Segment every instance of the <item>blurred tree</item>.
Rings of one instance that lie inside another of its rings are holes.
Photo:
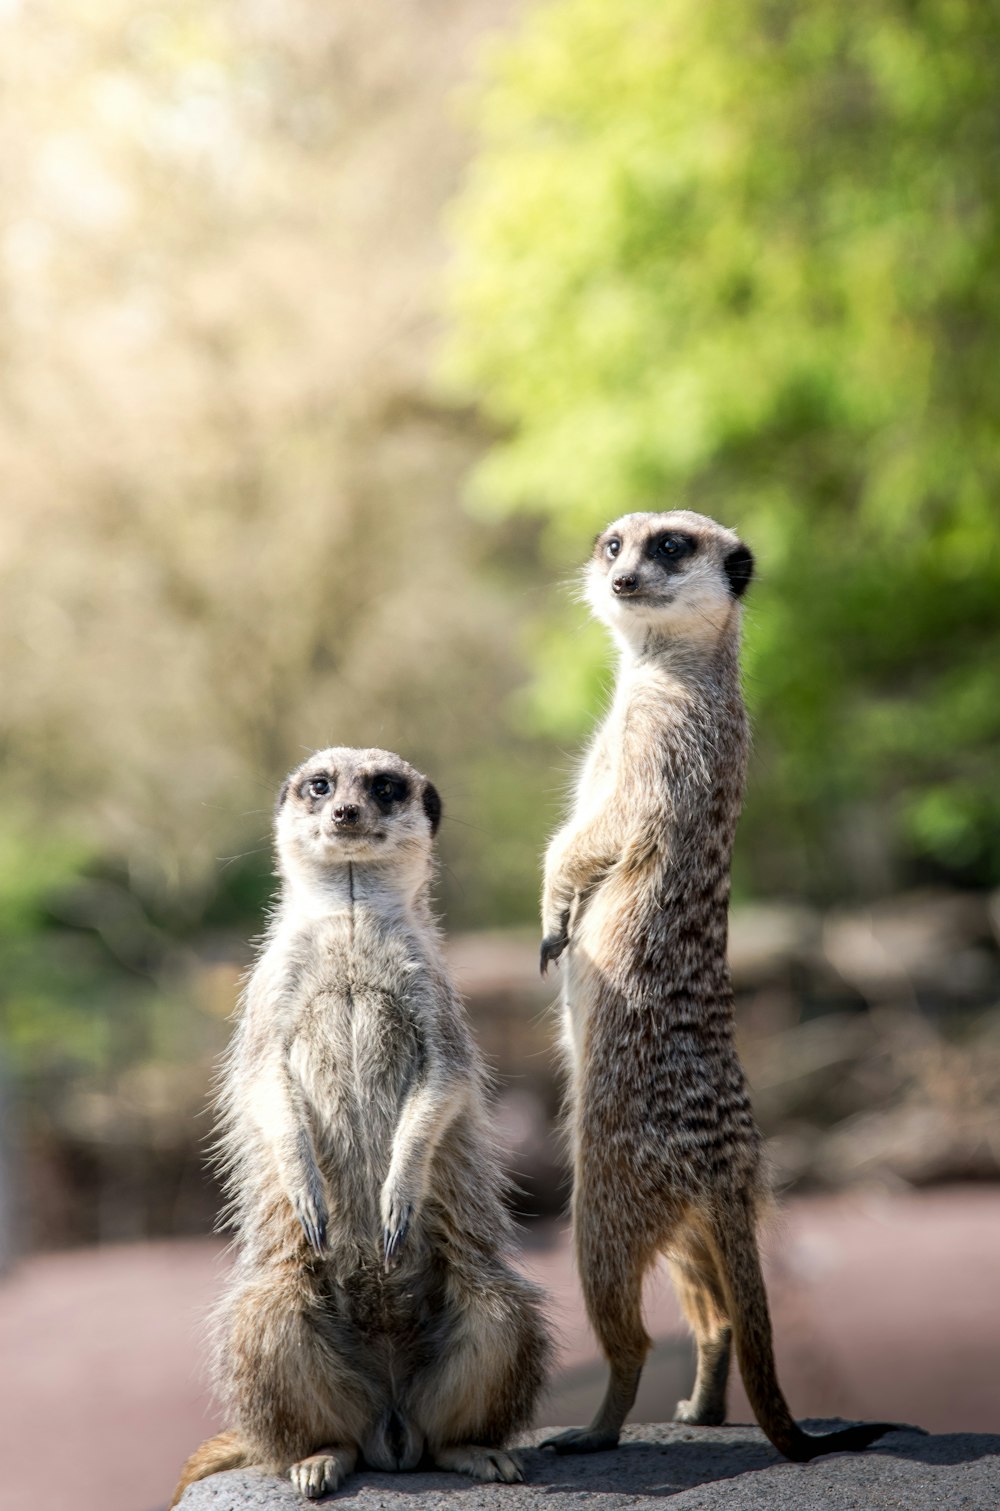
[[[473,413],[441,402],[429,373],[440,326],[433,293],[446,248],[439,221],[468,150],[449,100],[484,32],[504,21],[506,0],[389,0],[376,10],[287,0],[67,3],[0,4],[0,458],[5,503],[0,513],[0,750],[0,1072],[9,1067],[27,1194],[36,1193],[35,1233],[49,1243],[202,1222],[193,1115],[206,1102],[207,1065],[225,1035],[245,948],[271,890],[270,813],[279,780],[307,749],[326,743],[387,744],[431,772],[445,797],[441,894],[451,926],[531,917],[548,774],[548,746],[499,727],[498,710],[526,673],[512,635],[508,567],[538,567],[460,508],[461,483],[483,440]]]
[[[438,329],[429,289],[443,252],[438,220],[467,148],[446,101],[480,36],[504,11],[499,0],[440,6],[433,28],[418,0],[396,0],[378,16],[362,8],[182,0],[170,7],[114,0],[97,7],[73,3],[0,8],[0,333],[5,373],[0,405],[0,461],[8,502],[0,528],[0,650],[7,670],[0,729],[7,762],[0,792],[0,827],[24,836],[19,807],[105,864],[173,928],[200,923],[216,886],[218,857],[249,850],[255,884],[239,903],[257,907],[268,886],[269,812],[279,778],[309,747],[330,742],[391,745],[432,770],[459,821],[485,751],[496,765],[494,708],[522,675],[503,584],[480,570],[489,540],[457,505],[459,482],[481,443],[468,415],[440,406],[426,375]],[[447,854],[459,880],[449,893],[457,917],[522,914],[533,890],[534,837],[508,863],[486,862],[493,827],[506,834],[509,812],[500,802],[472,828],[448,826]],[[529,743],[510,738],[507,756],[539,771]]]
[[[514,38],[495,45],[486,82],[473,104],[481,146],[454,216],[456,332],[446,372],[459,391],[478,395],[499,436],[477,475],[475,499],[484,512],[529,511],[545,519],[550,559],[579,561],[585,536],[622,511],[682,504],[717,516],[742,531],[758,553],[759,577],[748,604],[746,672],[758,739],[741,860],[743,878],[764,889],[876,889],[931,870],[976,883],[1000,879],[1000,795],[995,762],[1000,724],[1000,562],[997,499],[1000,494],[1000,10],[971,0],[875,0],[859,9],[828,0],[748,0],[717,7],[690,0],[558,0],[531,10]],[[546,621],[527,717],[537,730],[578,732],[592,715],[604,644]]]

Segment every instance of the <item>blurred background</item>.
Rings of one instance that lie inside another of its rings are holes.
[[[604,632],[588,624],[572,588],[594,532],[624,510],[684,505],[721,518],[753,545],[759,568],[745,612],[745,679],[756,744],[736,859],[732,949],[742,1047],[788,1215],[771,1279],[787,1389],[798,1411],[907,1415],[939,1429],[1000,1426],[994,1338],[984,1331],[1000,1238],[1000,508],[1000,14],[972,0],[701,4],[658,0],[389,0],[378,8],[285,0],[68,3],[0,2],[0,472],[0,629],[5,692],[0,709],[0,1335],[12,1364],[8,1422],[52,1421],[53,1400],[88,1396],[77,1453],[102,1511],[157,1505],[178,1459],[209,1429],[193,1319],[218,1284],[217,1189],[205,1162],[211,1075],[273,883],[268,833],[274,791],[304,751],[329,742],[394,747],[433,776],[445,799],[439,898],[457,976],[498,1079],[497,1117],[537,1270],[564,1299],[565,1369],[549,1420],[589,1416],[598,1385],[565,1248],[552,993],[535,976],[538,863],[612,673]],[[659,1292],[651,1301],[663,1347],[643,1411],[668,1418],[689,1364],[676,1316]],[[134,1454],[101,1455],[100,1430],[128,1401]],[[883,1363],[861,1369],[862,1333]]]

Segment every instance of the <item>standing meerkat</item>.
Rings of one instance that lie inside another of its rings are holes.
[[[758,1215],[767,1195],[760,1141],[733,1036],[733,997],[726,955],[731,852],[743,791],[750,736],[739,681],[740,601],[753,573],[753,555],[734,533],[693,512],[626,514],[597,538],[586,574],[586,596],[595,615],[610,628],[623,652],[613,702],[583,764],[571,818],[552,840],[544,868],[542,970],[566,951],[563,988],[564,1043],[574,1161],[573,1232],[587,1311],[611,1369],[606,1396],[592,1424],[548,1440],[559,1453],[613,1447],[635,1397],[649,1342],[640,1314],[643,1274],[663,1253],[697,1344],[697,1373],[692,1397],[678,1404],[674,1420],[714,1425],[723,1422],[732,1338],[753,1412],[774,1446],[795,1461],[872,1442],[888,1425],[861,1425],[820,1437],[805,1434],[793,1420],[776,1377],[770,1320],[756,1237]]]
[[[307,1498],[335,1491],[362,1455],[369,1467],[412,1470],[426,1454],[437,1466],[485,1480],[519,1481],[520,1465],[501,1445],[530,1421],[550,1353],[537,1292],[511,1265],[512,1225],[504,1204],[504,1180],[487,1125],[483,1068],[443,960],[428,895],[441,802],[431,782],[397,756],[381,750],[334,748],[313,754],[283,785],[274,824],[282,890],[244,995],[241,1016],[221,1077],[219,1142],[238,1239],[237,1268],[215,1321],[215,1373],[233,1428],[202,1445],[185,1465],[174,1503],[190,1483],[222,1469],[253,1465],[286,1474]]]

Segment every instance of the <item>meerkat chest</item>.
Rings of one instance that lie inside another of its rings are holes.
[[[318,945],[298,1021],[294,1026],[289,1052],[290,1065],[320,1120],[330,1123],[370,1121],[382,1107],[389,1118],[418,1071],[422,1056],[422,1035],[415,988],[419,985],[420,965],[402,939],[387,939],[378,930],[369,930],[366,938],[356,923],[352,930],[331,929]]]

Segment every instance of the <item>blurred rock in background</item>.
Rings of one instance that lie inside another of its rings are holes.
[[[861,909],[821,913],[804,907],[756,906],[734,911],[731,944],[740,1044],[779,1190],[838,1189],[860,1182],[890,1187],[1000,1179],[1000,958],[993,909],[982,895],[920,892]],[[212,1065],[226,1038],[247,949],[218,939],[214,956],[189,956],[172,1002],[201,1051],[193,1058],[140,1056],[109,1079],[80,1076],[35,1083],[24,1103],[20,1166],[22,1217],[35,1245],[47,1248],[113,1239],[207,1232],[220,1198],[206,1165]],[[528,1218],[556,1214],[566,1206],[568,1177],[559,1130],[560,1090],[553,991],[537,977],[537,938],[528,930],[457,935],[448,952],[479,1041],[496,1076],[495,1125],[515,1185],[514,1206]]]

